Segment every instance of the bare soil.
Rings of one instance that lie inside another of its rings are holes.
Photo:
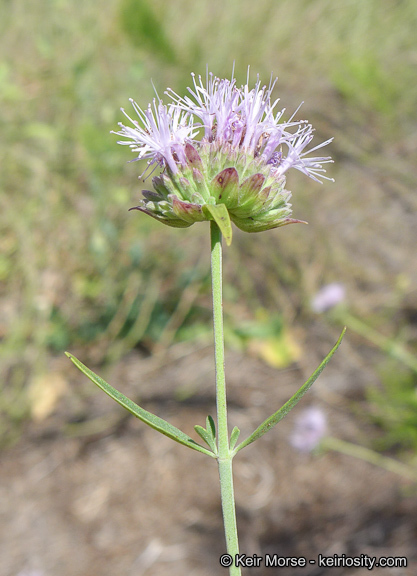
[[[69,394],[62,401],[57,412],[40,424],[30,426],[16,446],[2,453],[0,468],[0,552],[2,576],[184,576],[209,576],[228,574],[219,564],[219,557],[225,550],[216,464],[213,460],[172,442],[128,415],[103,394],[95,393],[90,397],[88,419],[63,430],[61,423],[75,414],[76,399]],[[414,576],[417,572],[417,494],[414,486],[405,479],[367,463],[333,452],[315,455],[296,452],[287,441],[298,412],[309,405],[319,406],[327,414],[329,434],[365,445],[373,433],[368,421],[353,416],[352,406],[360,407],[364,388],[373,374],[357,369],[351,355],[360,355],[367,360],[362,367],[375,361],[374,353],[350,335],[303,402],[269,434],[238,454],[234,462],[236,499],[241,551],[247,554],[294,556],[317,560],[318,555],[407,557],[408,568],[374,568],[372,573],[387,576]],[[174,346],[165,357],[145,357],[136,351],[102,375],[134,399],[194,437],[193,426],[215,412],[213,354],[211,346],[199,347]],[[304,339],[313,346],[300,364],[279,372],[255,358],[229,351],[226,360],[230,406],[230,426],[239,426],[243,438],[295,392],[296,387],[312,372],[338,336],[318,322],[309,328]],[[363,576],[370,571],[366,568],[321,568],[317,563],[303,568],[246,568],[243,573],[315,576]],[[51,369],[61,369],[73,386],[89,391],[91,385],[65,360],[57,359]],[[187,390],[189,399],[177,399]]]

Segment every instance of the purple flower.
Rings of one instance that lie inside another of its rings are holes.
[[[313,127],[304,120],[296,121],[293,116],[286,121],[282,120],[286,109],[277,110],[278,100],[271,100],[276,81],[264,87],[258,78],[253,88],[247,84],[238,88],[235,79],[221,79],[208,72],[205,80],[192,74],[193,85],[183,98],[170,89],[165,92],[172,102],[167,106],[158,98],[144,111],[131,99],[137,118],[133,119],[123,110],[132,127],[119,123],[120,130],[115,133],[123,138],[119,143],[129,146],[137,155],[137,159],[148,159],[148,166],[162,167],[162,174],[153,179],[154,191],[144,191],[144,198],[137,209],[170,226],[187,227],[197,221],[216,220],[229,243],[231,239],[230,219],[243,231],[257,232],[300,221],[291,218],[290,192],[285,189],[285,175],[290,168],[295,168],[318,182],[327,179],[323,165],[333,161],[330,157],[310,155],[331,142],[332,138],[309,149],[313,137]]]
[[[326,311],[334,307],[345,300],[346,294],[345,288],[342,284],[338,283],[331,283],[323,287],[316,293],[311,302],[311,307],[315,313],[321,313]]]
[[[178,172],[178,165],[184,165],[186,161],[184,149],[185,142],[195,137],[197,133],[193,124],[191,117],[172,105],[168,108],[160,101],[153,100],[153,107],[150,103],[145,112],[132,99],[130,100],[137,115],[141,122],[133,119],[122,108],[122,111],[135,128],[127,127],[120,123],[121,131],[113,133],[129,139],[117,142],[123,145],[128,145],[133,151],[138,153],[138,159],[149,159],[149,165],[157,163],[163,167],[167,165],[174,173]]]
[[[326,419],[322,409],[315,407],[310,407],[303,410],[296,418],[294,428],[290,437],[290,442],[293,447],[302,452],[311,452],[317,447],[324,436],[326,432]]]
[[[261,155],[267,165],[280,146],[287,146],[288,152],[276,169],[279,176],[283,174],[292,166],[319,182],[318,177],[334,181],[324,175],[323,164],[332,162],[331,157],[322,157],[304,158],[308,154],[329,144],[333,138],[326,141],[303,153],[303,151],[313,139],[313,127],[304,121],[295,121],[281,122],[285,109],[275,113],[275,108],[280,100],[271,101],[272,92],[276,84],[276,80],[268,87],[262,86],[258,77],[254,88],[250,90],[247,84],[238,89],[234,80],[220,79],[209,73],[205,88],[200,76],[198,84],[193,74],[194,89],[188,89],[193,98],[187,96],[182,98],[169,89],[165,92],[174,99],[178,107],[200,119],[204,128],[204,138],[210,141],[217,140],[223,144],[227,143],[236,149],[243,149],[256,157]],[[288,128],[297,127],[296,132],[289,132]]]

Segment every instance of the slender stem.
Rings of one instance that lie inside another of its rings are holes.
[[[335,311],[336,318],[338,318],[351,329],[361,336],[365,338],[369,341],[394,358],[407,366],[412,370],[417,373],[417,359],[409,352],[404,347],[401,343],[393,341],[394,340],[381,334],[376,330],[364,323],[363,321],[344,311],[337,312]]]
[[[325,449],[334,451],[357,458],[384,469],[397,474],[414,481],[417,481],[417,470],[411,466],[398,461],[392,458],[384,456],[370,449],[333,437],[327,437],[322,440],[321,444]]]
[[[213,304],[213,311],[215,354],[216,382],[217,422],[218,446],[218,461],[220,481],[222,507],[227,550],[233,559],[233,563],[229,570],[230,576],[241,576],[240,568],[234,566],[235,556],[239,553],[232,470],[232,456],[229,446],[229,440],[227,420],[227,411],[224,354],[223,310],[222,297],[222,258],[221,233],[217,224],[211,220],[211,261]]]

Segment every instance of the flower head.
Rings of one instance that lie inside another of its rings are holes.
[[[319,446],[320,442],[326,434],[326,419],[325,415],[321,409],[317,407],[310,407],[303,410],[296,419],[294,429],[290,437],[290,442],[293,447],[302,452],[310,452]]]
[[[205,82],[193,75],[193,87],[188,89],[189,94],[182,97],[169,88],[166,93],[172,102],[167,106],[158,98],[144,111],[131,99],[138,119],[133,119],[123,110],[133,127],[119,124],[120,130],[115,133],[125,139],[118,143],[130,146],[137,155],[137,159],[147,159],[149,164],[162,167],[162,173],[152,179],[154,191],[144,191],[142,203],[135,208],[170,226],[187,227],[197,221],[215,220],[219,225],[229,245],[231,241],[231,221],[242,230],[250,232],[261,231],[301,221],[291,218],[290,192],[284,189],[286,173],[290,168],[295,168],[315,180],[327,179],[323,165],[332,161],[330,157],[311,157],[311,153],[329,144],[331,139],[307,150],[314,136],[312,126],[305,121],[282,120],[285,110],[277,110],[278,100],[271,100],[275,82],[263,87],[258,77],[253,89],[247,84],[238,89],[235,79],[220,79],[209,73]]]
[[[311,306],[314,312],[319,313],[325,312],[331,309],[341,303],[346,299],[346,290],[343,284],[335,282],[324,286],[315,294],[311,302]]]

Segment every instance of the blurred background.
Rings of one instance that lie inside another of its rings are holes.
[[[238,85],[250,81],[278,76],[275,93],[289,116],[304,101],[297,118],[307,118],[316,129],[315,143],[335,137],[326,151],[334,160],[327,173],[337,182],[318,184],[298,173],[288,173],[287,188],[293,192],[294,217],[309,221],[309,227],[293,226],[251,236],[234,229],[233,245],[224,254],[226,347],[232,421],[246,434],[296,391],[334,344],[344,324],[349,329],[343,345],[300,409],[312,404],[325,417],[328,436],[350,443],[353,455],[342,455],[342,443],[317,453],[301,452],[287,441],[296,420],[291,414],[279,428],[236,459],[238,521],[242,527],[242,552],[313,556],[323,553],[409,556],[410,572],[386,568],[383,574],[415,574],[417,442],[417,297],[416,234],[417,132],[417,4],[412,0],[347,0],[341,4],[326,0],[210,0],[107,0],[92,2],[0,0],[0,424],[1,446],[0,508],[4,518],[0,548],[4,576],[100,575],[223,574],[217,559],[224,549],[216,469],[212,462],[175,445],[128,417],[75,369],[63,354],[67,349],[125,393],[189,433],[214,409],[208,224],[204,223],[185,230],[170,229],[128,208],[137,204],[144,184],[137,179],[144,169],[111,133],[133,97],[143,108],[167,87],[184,95],[192,72],[230,78],[233,68]],[[381,457],[401,465],[388,472]],[[369,450],[355,455],[355,445]]]

